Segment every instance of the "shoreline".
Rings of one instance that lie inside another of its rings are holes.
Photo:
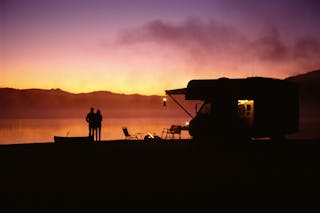
[[[56,144],[68,144],[70,145],[75,144],[73,145],[82,144],[95,144],[116,143],[146,143],[153,144],[158,143],[156,144],[163,143],[193,143],[193,139],[189,138],[191,139],[181,138],[183,139],[162,139],[159,141],[150,141],[142,139],[135,140],[131,139],[115,139],[107,140],[84,142],[83,141],[75,142],[69,141],[71,142],[58,142],[52,141],[34,142],[12,143],[4,143],[0,144],[0,147],[11,146],[18,146],[35,145]],[[281,144],[286,143],[288,144],[293,143],[315,143],[319,142],[320,144],[320,138],[304,138],[306,139],[300,138],[289,138],[282,141],[281,140]],[[267,138],[256,138],[258,139],[253,139],[250,141],[246,141],[250,144],[269,144],[274,143],[271,139]],[[211,141],[207,141],[203,143],[200,144],[214,144],[216,143]],[[220,144],[223,144],[228,145],[228,142],[221,141],[217,141],[219,145]],[[235,143],[230,144],[234,146]],[[274,142],[277,143],[279,142]]]

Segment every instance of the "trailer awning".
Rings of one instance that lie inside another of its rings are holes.
[[[165,91],[167,95],[185,95],[187,90],[186,88],[182,88],[180,89],[166,90]]]
[[[186,95],[187,88],[181,88],[181,89],[165,90],[167,96],[168,95],[178,106],[192,118],[193,118],[192,114],[187,110],[186,109],[183,105],[176,100],[172,95]]]

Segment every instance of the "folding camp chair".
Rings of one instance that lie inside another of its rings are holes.
[[[171,139],[174,139],[174,135],[177,134],[179,135],[179,139],[181,139],[181,126],[179,125],[172,125],[170,126],[172,127],[163,129],[162,134],[162,139],[164,135],[166,140],[167,139],[169,135]]]
[[[127,128],[128,127],[123,127],[122,129],[125,136],[125,139],[128,140],[134,139],[137,140],[140,138],[138,137],[139,133],[133,134],[135,135],[130,134]]]

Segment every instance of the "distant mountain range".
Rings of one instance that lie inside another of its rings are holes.
[[[180,111],[177,112],[177,107],[171,104],[164,108],[161,96],[147,96],[135,94],[131,95],[118,94],[105,91],[99,91],[95,92],[74,94],[58,89],[45,90],[41,89],[26,89],[0,88],[0,95],[1,99],[0,106],[0,118],[52,118],[56,117],[59,118],[63,117],[68,118],[85,116],[91,108],[100,109],[102,113],[109,117],[133,117],[150,116],[154,117],[171,116],[177,113],[181,115]]]
[[[73,94],[59,89],[44,90],[42,89],[26,89],[0,88],[0,118],[54,118],[84,117],[91,107],[101,110],[105,116],[112,117],[133,117],[150,116],[154,117],[177,116],[185,116],[183,111],[169,99],[167,107],[163,107],[162,96],[148,96],[135,94],[131,95],[118,94],[105,91],[100,91],[88,93]],[[287,78],[286,80],[294,82],[298,84],[300,88],[300,101],[302,108],[305,108],[305,104],[309,106],[313,109],[318,109],[320,105],[320,70],[319,70]]]
[[[287,78],[286,80],[293,82],[299,85],[300,97],[301,102],[316,103],[320,104],[320,70],[315,70],[317,71],[314,71]]]

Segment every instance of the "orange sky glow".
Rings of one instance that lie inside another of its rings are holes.
[[[185,87],[190,80],[226,77],[239,78],[257,76],[283,78],[320,68],[320,43],[319,39],[320,31],[311,20],[319,16],[311,11],[312,5],[304,5],[310,14],[305,18],[302,12],[296,20],[292,20],[293,15],[298,7],[287,7],[286,1],[281,2],[279,11],[270,16],[269,12],[274,6],[275,1],[266,1],[259,17],[254,19],[256,12],[248,13],[246,7],[240,5],[232,6],[219,0],[213,1],[203,0],[203,4],[190,0],[182,6],[180,1],[166,1],[158,4],[155,11],[155,2],[138,1],[137,6],[126,0],[120,3],[116,1],[25,1],[13,0],[0,3],[2,13],[1,20],[1,55],[0,66],[1,72],[0,87],[27,88],[41,88],[46,89],[57,88],[76,93],[96,91],[100,90],[126,94],[163,95],[165,90]],[[262,8],[251,0],[252,7]],[[228,11],[228,17],[223,11]]]

